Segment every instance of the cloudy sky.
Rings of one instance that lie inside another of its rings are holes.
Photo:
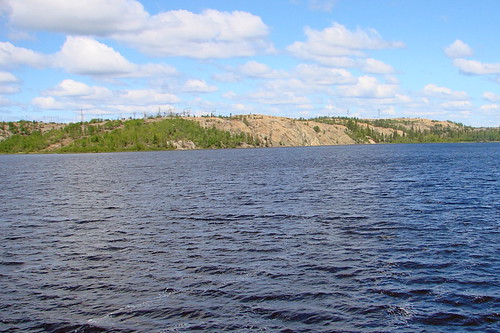
[[[260,0],[245,1],[227,0],[0,0],[0,120],[79,121],[82,113],[85,119],[139,116],[172,110],[190,110],[191,114],[215,113],[223,115],[256,113],[290,117],[351,116],[364,118],[419,117],[455,121],[474,126],[500,126],[500,2],[496,0]]]

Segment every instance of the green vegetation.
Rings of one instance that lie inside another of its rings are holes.
[[[58,153],[169,150],[179,148],[233,148],[245,146],[257,147],[270,145],[267,136],[258,133],[260,140],[245,133],[233,133],[214,128],[204,128],[197,121],[185,117],[173,116],[161,118],[151,117],[146,119],[112,120],[93,119],[89,122],[65,124],[49,124],[26,121],[10,122],[0,122],[0,153],[40,153],[53,152]],[[433,121],[417,119],[380,119],[372,120],[342,117],[320,117],[312,119],[300,119],[291,121],[302,121],[307,124],[311,123],[312,129],[318,134],[322,132],[320,126],[314,123],[321,123],[344,126],[346,132],[356,143],[418,143],[441,142],[475,142],[500,141],[500,128],[472,128],[459,123]],[[227,118],[242,122],[249,127],[253,127],[246,116],[233,116]]]
[[[354,140],[358,143],[366,143],[372,140],[378,143],[405,143],[460,142],[487,142],[500,141],[500,128],[476,128],[465,126],[459,123],[449,122],[447,127],[437,121],[433,121],[434,125],[424,129],[420,129],[418,121],[401,119],[381,119],[371,120],[343,117],[334,118],[328,117],[319,117],[311,120],[322,123],[343,125],[347,128],[346,133]]]
[[[175,143],[180,141],[185,142],[192,141],[197,148],[203,149],[212,148],[235,148],[243,145],[258,146],[259,142],[248,135],[243,133],[234,134],[213,128],[203,128],[197,122],[177,117],[150,122],[140,119],[129,120],[125,121],[115,120],[100,122],[96,119],[86,123],[73,123],[58,129],[54,129],[42,134],[40,130],[25,133],[11,131],[12,135],[0,142],[0,153],[11,153],[54,152],[58,153],[91,152],[143,151],[152,150],[168,150],[175,149]],[[67,140],[68,145],[60,145]]]

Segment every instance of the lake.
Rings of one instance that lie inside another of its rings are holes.
[[[0,332],[124,332],[227,331],[250,332],[498,332],[500,315],[499,261],[500,193],[500,143],[494,143],[463,144],[365,145],[347,146],[63,155],[0,155],[0,289]]]

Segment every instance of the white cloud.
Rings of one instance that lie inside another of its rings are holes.
[[[14,75],[10,73],[6,72],[0,72],[0,84],[2,84],[9,83],[7,84],[14,83],[18,83],[19,81],[19,79]]]
[[[53,88],[43,91],[41,96],[36,97],[32,100],[32,104],[38,108],[48,110],[70,110],[79,112],[83,110],[85,114],[91,114],[95,115],[104,114],[121,114],[126,113],[130,114],[139,112],[154,113],[159,109],[167,107],[181,101],[178,97],[172,94],[151,89],[136,89],[112,91],[105,87],[97,86],[90,86],[82,82],[67,79],[62,81]]]
[[[5,0],[10,12],[9,20],[12,25],[30,30],[42,30],[77,35],[108,35],[112,33],[136,31],[145,25],[149,16],[140,2],[132,0],[96,0],[74,1],[48,0]]]
[[[139,32],[114,34],[113,38],[127,43],[137,48],[142,52],[156,57],[175,56],[182,56],[201,59],[251,56],[261,52],[274,52],[274,48],[267,38],[269,30],[259,17],[246,12],[239,11],[229,12],[222,12],[215,10],[206,10],[199,14],[195,14],[186,10],[163,12],[151,17],[147,26]]]
[[[67,72],[77,74],[103,76],[125,76],[136,69],[135,65],[128,61],[118,52],[108,46],[88,37],[76,37],[68,36],[60,52],[55,56],[57,65],[64,68]]]
[[[386,64],[381,61],[375,59],[369,58],[368,59],[360,61],[359,66],[361,70],[367,73],[378,74],[389,74],[394,73],[394,70],[392,66]]]
[[[172,94],[166,93],[161,93],[155,90],[151,89],[138,89],[136,90],[128,90],[120,94],[119,99],[121,103],[127,102],[127,104],[137,104],[141,105],[148,104],[164,104],[177,103],[181,100],[176,96]]]
[[[0,95],[0,107],[4,107],[13,105],[14,103],[10,100]]]
[[[44,95],[47,95],[59,97],[67,97],[71,98],[76,97],[83,99],[90,100],[103,100],[112,97],[113,94],[112,91],[105,87],[93,86],[88,86],[87,84],[69,79],[66,79],[61,82],[52,89],[43,92]]]
[[[208,93],[217,91],[219,89],[215,86],[211,86],[206,83],[206,81],[197,79],[190,79],[184,84],[183,91],[193,93]]]
[[[376,30],[372,29],[359,29],[352,31],[338,23],[333,23],[332,26],[320,31],[307,27],[304,30],[307,38],[306,42],[296,42],[286,48],[293,54],[300,58],[315,60],[320,60],[326,57],[359,56],[363,56],[362,50],[373,49],[399,48],[405,45],[401,42],[389,42],[384,40]]]
[[[292,78],[290,79],[286,79],[272,80],[265,83],[262,88],[267,91],[271,91],[281,93],[286,93],[290,91],[299,94],[305,94],[314,91],[316,87],[309,85],[305,82],[299,79]]]
[[[459,58],[468,57],[473,55],[473,51],[467,44],[462,41],[457,39],[455,42],[446,47],[444,51],[447,56],[451,58]]]
[[[132,63],[112,48],[89,37],[72,36],[68,36],[64,44],[59,52],[53,56],[55,66],[61,67],[66,71],[70,73],[100,77],[141,77],[163,75],[177,75],[176,69],[171,66],[159,64],[147,64],[139,65]]]
[[[233,91],[229,91],[225,93],[222,96],[227,99],[232,100],[237,98],[239,96]]]
[[[11,26],[22,29],[58,32],[74,36],[94,36],[109,37],[126,43],[149,55],[158,57],[173,56],[183,56],[202,59],[250,56],[263,52],[268,53],[275,52],[273,45],[268,39],[269,29],[258,16],[242,11],[224,12],[210,9],[197,14],[184,10],[178,10],[162,12],[151,16],[139,1],[131,0],[97,0],[75,1],[47,0],[4,0],[8,5],[9,21]]]
[[[65,104],[58,101],[53,97],[51,96],[47,96],[49,97],[35,97],[32,101],[33,105],[42,109],[58,110],[65,109],[66,105]]]
[[[469,101],[449,101],[441,104],[441,107],[445,109],[458,110],[469,109],[473,106],[472,105]]]
[[[429,84],[424,87],[423,92],[426,96],[435,97],[443,99],[462,100],[468,99],[469,97],[467,93],[463,91],[452,91],[450,88],[438,86],[434,84]]]
[[[158,57],[173,56],[183,56],[202,59],[250,56],[263,52],[268,53],[275,52],[273,45],[268,41],[269,29],[258,16],[243,11],[223,12],[210,9],[198,14],[185,10],[178,10],[162,12],[151,16],[139,1],[131,0],[97,0],[75,1],[47,0],[5,0],[10,24],[14,27],[23,29],[59,32],[72,35],[109,37],[126,43],[149,55]]]
[[[175,67],[166,64],[150,63],[144,64],[136,65],[136,69],[134,73],[131,73],[131,76],[136,77],[140,77],[159,76],[157,75],[166,76],[175,76],[180,74]]]
[[[354,59],[350,57],[345,56],[343,57],[335,57],[316,55],[312,60],[322,65],[333,67],[348,68],[352,68],[356,67],[360,65],[359,59]],[[304,59],[308,60],[308,58],[304,56]]]
[[[0,94],[13,94],[17,93],[21,91],[21,89],[19,85],[12,85],[0,84]]]
[[[252,112],[256,109],[253,106],[244,104],[242,103],[239,103],[231,105],[232,109],[239,113],[247,113]]]
[[[371,58],[367,58],[364,52],[366,50],[375,50],[391,48],[401,48],[405,44],[401,42],[393,42],[385,41],[377,31],[373,29],[362,29],[350,30],[338,23],[333,23],[331,26],[323,30],[317,30],[307,27],[304,30],[306,37],[306,42],[297,41],[287,47],[288,51],[298,58],[314,61],[325,66],[347,68],[358,68],[366,73],[381,74],[389,74],[394,73],[394,69],[390,66],[379,60]]]
[[[248,97],[252,102],[263,104],[274,105],[298,105],[309,104],[310,102],[309,98],[302,95],[298,95],[292,91],[286,91],[270,90],[264,89],[249,94]]]
[[[498,116],[500,113],[500,104],[491,104],[487,105],[482,105],[480,108],[480,110],[487,112],[485,113],[490,113],[496,115],[498,118]]]
[[[500,94],[496,94],[492,92],[486,92],[483,94],[483,98],[491,102],[500,102]]]
[[[0,94],[14,94],[20,92],[21,90],[20,86],[16,85],[10,85],[0,84]]]
[[[490,64],[486,63],[482,63],[478,61],[460,58],[454,60],[453,63],[461,72],[465,74],[476,75],[489,75],[493,74],[496,75],[500,75],[500,63],[492,63]]]
[[[254,61],[250,61],[239,67],[240,73],[246,76],[250,77],[261,78],[273,79],[285,77],[288,75],[283,71],[275,70],[264,64]]]
[[[25,65],[39,68],[43,67],[47,65],[48,60],[47,56],[22,47],[17,47],[12,44],[8,42],[0,42],[0,68],[9,68],[19,66],[25,66]]]
[[[14,75],[10,73],[6,72],[0,72],[0,94],[13,94],[18,93],[21,89],[19,85],[20,80]]]
[[[351,84],[356,82],[356,78],[348,71],[344,69],[332,68],[320,66],[313,64],[299,64],[294,71],[295,75],[302,80],[318,85],[334,85]]]
[[[233,72],[226,72],[224,73],[217,73],[212,75],[212,78],[213,80],[225,83],[235,83],[243,81],[241,75],[238,74]]]
[[[397,114],[396,110],[395,110],[394,106],[391,106],[383,110],[381,110],[381,113],[389,116],[393,116]]]
[[[375,77],[367,76],[362,76],[358,78],[358,82],[354,85],[343,86],[339,87],[340,96],[345,97],[373,98],[394,98],[397,94],[398,86],[391,84],[385,84],[379,83]]]

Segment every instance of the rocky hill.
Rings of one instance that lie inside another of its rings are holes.
[[[229,118],[207,117],[191,118],[202,126],[206,128],[214,127],[218,129],[235,133],[239,132],[246,133],[259,140],[263,146],[269,147],[294,146],[344,145],[357,143],[346,132],[346,127],[342,125],[330,124],[322,123],[314,121],[304,121],[288,118],[260,115],[249,115],[247,116],[237,116]]]
[[[412,118],[390,119],[362,119],[339,117],[323,117],[311,119],[298,119],[261,115],[240,115],[231,117],[153,117],[146,119],[112,120],[94,120],[82,123],[60,124],[22,121],[18,122],[0,123],[0,153],[37,152],[92,152],[222,148],[308,146],[386,143],[445,142],[488,141],[500,141],[500,128],[472,128],[454,122]]]

